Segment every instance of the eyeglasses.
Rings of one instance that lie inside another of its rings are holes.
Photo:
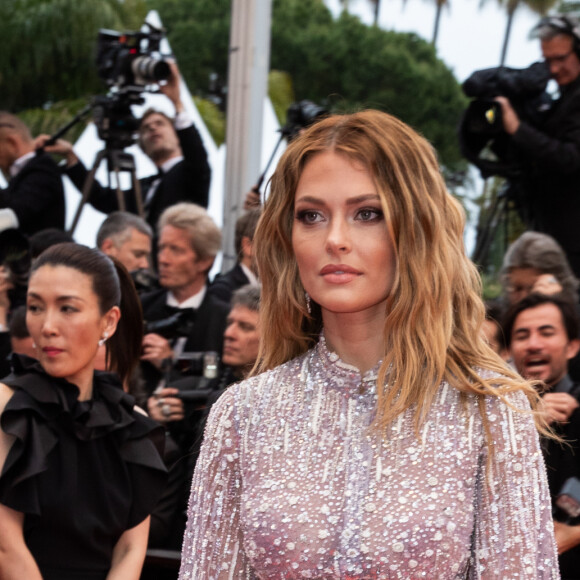
[[[561,55],[553,56],[544,58],[544,61],[548,66],[552,64],[560,64],[564,63],[569,56],[574,53],[574,50],[570,50],[568,53]]]

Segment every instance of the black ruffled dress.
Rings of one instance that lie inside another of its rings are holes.
[[[16,390],[0,418],[2,429],[16,438],[6,460],[0,479],[0,503],[25,514],[24,521],[25,540],[38,565],[45,580],[104,580],[110,567],[113,549],[122,533],[143,521],[152,512],[165,485],[166,471],[162,458],[164,431],[158,424],[133,409],[134,399],[124,392],[117,377],[111,373],[95,372],[92,401],[78,401],[79,388],[64,380],[48,376],[36,360],[15,355],[13,373],[1,381]]]

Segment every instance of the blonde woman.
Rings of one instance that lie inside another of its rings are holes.
[[[289,146],[276,171],[255,239],[262,288],[262,339],[259,374],[227,390],[212,411],[194,478],[182,558],[180,579],[265,579],[558,578],[550,500],[530,400],[535,400],[535,391],[507,367],[479,336],[484,315],[477,272],[463,252],[463,211],[447,192],[430,145],[405,124],[384,113],[369,111],[347,116],[335,116],[319,122]]]

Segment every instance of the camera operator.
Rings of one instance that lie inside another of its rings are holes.
[[[0,229],[17,228],[24,234],[29,236],[40,230],[51,227],[65,229],[65,198],[61,175],[57,165],[49,155],[36,151],[36,144],[27,126],[17,117],[5,111],[0,111],[0,168],[8,181],[8,187],[0,190]]]
[[[180,97],[179,82],[179,72],[176,63],[170,63],[171,74],[166,84],[160,86],[160,91],[168,97],[175,107],[176,115],[174,121],[163,113],[152,109],[146,111],[141,120],[139,130],[139,145],[157,167],[158,174],[140,180],[147,222],[154,228],[163,211],[168,207],[179,202],[189,201],[207,208],[211,172],[204,147],[199,133],[186,113]],[[47,151],[64,155],[66,160],[65,172],[80,191],[89,173],[73,150],[72,144],[64,140],[58,140],[55,145],[45,147]],[[88,201],[98,210],[108,213],[119,209],[115,189],[104,188],[95,182]],[[125,202],[127,210],[133,213],[138,213],[134,191],[125,191]],[[39,142],[40,146],[47,141],[50,137],[45,135]]]
[[[550,235],[558,241],[565,251],[576,276],[580,278],[580,236],[576,233],[580,219],[580,202],[578,198],[578,184],[580,180],[580,29],[576,21],[567,16],[552,16],[542,19],[531,34],[540,39],[543,56],[552,78],[557,82],[561,95],[535,126],[520,118],[506,97],[496,97],[501,106],[503,126],[525,163],[521,184],[525,201],[531,212],[533,229]]]
[[[174,375],[179,372],[172,364],[182,352],[197,352],[214,351],[221,355],[226,317],[229,310],[228,306],[210,295],[208,291],[208,274],[221,247],[221,232],[204,209],[194,204],[180,203],[165,210],[160,218],[158,228],[159,241],[158,252],[158,268],[160,289],[143,295],[142,300],[144,318],[149,325],[155,321],[159,323],[179,314],[188,323],[169,332],[169,336],[163,336],[158,332],[148,332],[143,339],[143,371],[150,393],[157,387],[160,380],[168,378],[167,365],[169,364],[169,374]]]

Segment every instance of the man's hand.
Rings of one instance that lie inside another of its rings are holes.
[[[141,360],[148,361],[155,365],[158,368],[160,368],[164,359],[173,358],[173,352],[168,340],[157,334],[151,333],[144,336],[142,344],[143,350],[143,355],[141,356]]]
[[[546,295],[551,295],[556,294],[562,292],[563,288],[562,286],[556,278],[556,277],[551,274],[543,274],[538,277],[535,282],[532,288],[532,292],[536,293],[540,293]]]
[[[176,63],[172,61],[168,61],[169,66],[171,71],[171,75],[165,84],[159,85],[160,92],[167,96],[171,101],[175,107],[177,113],[184,111],[184,107],[180,97],[180,77],[179,70]]]
[[[153,395],[148,400],[147,405],[150,417],[162,424],[173,421],[178,421],[184,419],[184,408],[182,400],[176,397],[180,390],[173,388],[162,388],[155,391]]]
[[[542,412],[547,423],[558,422],[566,422],[569,418],[574,410],[579,407],[579,403],[574,397],[567,393],[547,393],[542,397],[543,407]]]
[[[559,555],[577,546],[580,542],[580,525],[572,526],[556,521],[554,521],[554,528],[556,543]]]
[[[34,141],[35,150],[36,149],[44,148],[45,152],[62,155],[65,159],[68,167],[72,166],[79,162],[79,160],[74,151],[71,143],[63,139],[58,139],[53,145],[46,145],[47,141],[52,137],[50,135],[40,134]]]
[[[7,328],[7,319],[10,308],[10,301],[8,291],[14,287],[10,279],[9,275],[4,266],[0,266],[0,327]]]
[[[245,210],[249,210],[258,207],[262,205],[260,193],[257,189],[252,188],[246,195],[243,208]]]
[[[511,105],[510,101],[505,97],[499,96],[494,99],[501,105],[502,114],[502,118],[504,129],[508,134],[513,135],[518,129],[520,124],[520,120],[517,114]]]

